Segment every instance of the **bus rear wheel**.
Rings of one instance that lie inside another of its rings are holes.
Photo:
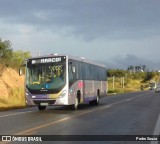
[[[42,106],[38,105],[38,109],[41,111],[46,109],[46,106]]]
[[[95,102],[94,100],[95,105],[98,105],[99,103],[99,96],[97,95]]]
[[[99,103],[100,94],[100,90],[98,90],[97,93],[96,100],[94,100],[95,105],[98,105]]]
[[[99,103],[99,96],[97,95],[95,100],[89,102],[89,105],[92,105],[90,106],[94,105],[98,105]]]

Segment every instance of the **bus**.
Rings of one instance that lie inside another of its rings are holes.
[[[69,106],[74,110],[78,109],[79,104],[84,104],[86,103],[99,105],[98,104],[101,97],[106,95],[107,91],[107,81],[106,68],[104,65],[98,64],[94,62],[89,61],[84,58],[77,57],[66,55],[62,55],[54,54],[47,56],[41,56],[27,59],[24,65],[25,67],[25,86],[26,104],[30,106],[38,106],[38,110],[45,110],[47,106],[55,105],[56,106],[60,106],[64,105]],[[22,75],[22,68],[20,66],[19,75]]]
[[[154,81],[150,81],[149,86],[150,91],[151,90],[155,90],[157,87],[157,83]]]

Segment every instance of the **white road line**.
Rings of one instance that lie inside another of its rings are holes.
[[[155,136],[160,135],[160,113],[155,127],[153,135],[157,135]],[[151,143],[149,144],[158,144],[160,142],[158,141],[151,141]],[[137,96],[132,99],[134,99],[138,97],[144,96],[146,93],[144,93],[144,94]]]
[[[160,133],[160,113],[155,127],[153,135],[159,135]],[[153,141],[149,144],[158,144],[158,141]]]
[[[149,93],[147,92],[148,93],[144,93],[140,95],[133,97],[134,98],[141,97]]]
[[[11,116],[18,115],[26,113],[34,112],[32,111],[27,111],[25,112],[20,112],[11,114],[5,115],[0,116],[0,118]]]
[[[134,99],[128,98],[130,99],[126,99],[126,101],[130,101]]]

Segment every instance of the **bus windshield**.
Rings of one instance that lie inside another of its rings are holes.
[[[64,62],[59,63],[60,62],[56,63],[49,63],[37,64],[33,64],[29,63],[27,66],[26,79],[26,84],[27,88],[31,91],[39,90],[44,91],[44,90],[49,91],[59,92],[64,86],[66,81],[65,82],[66,72],[65,64]]]

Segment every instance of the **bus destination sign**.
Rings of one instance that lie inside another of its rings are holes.
[[[55,58],[51,57],[53,58],[45,58],[37,59],[33,59],[31,60],[31,64],[35,64],[48,63],[54,63],[61,62],[66,58],[64,57],[53,57]]]

